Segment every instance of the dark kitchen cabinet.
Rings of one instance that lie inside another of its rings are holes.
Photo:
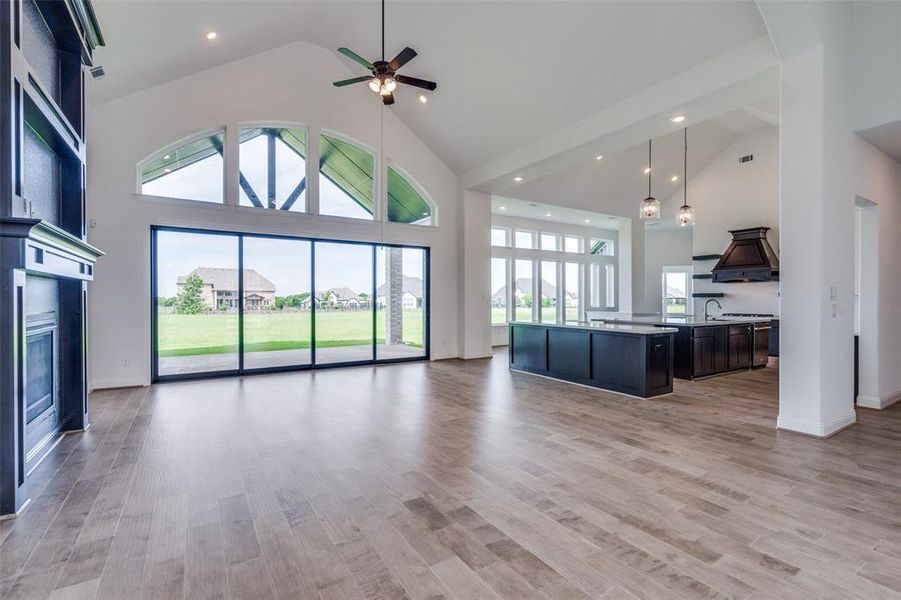
[[[751,366],[751,325],[738,325],[736,326],[729,326],[728,337],[728,370],[732,370],[745,369]]]
[[[718,374],[730,371],[750,368],[752,356],[752,331],[750,323],[738,325],[695,327],[692,332],[692,378],[701,377]]]

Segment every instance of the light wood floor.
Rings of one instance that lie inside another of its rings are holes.
[[[825,441],[775,431],[777,371],[770,369],[694,383],[677,382],[676,395],[655,400],[636,400],[507,371],[503,353],[492,360],[411,364],[158,385],[150,388],[99,392],[92,396],[93,426],[87,433],[68,436],[32,476],[33,504],[18,519],[0,522],[0,594],[4,598],[250,598],[254,600],[309,598],[546,598],[901,598],[901,407],[880,412],[859,410],[861,424]]]

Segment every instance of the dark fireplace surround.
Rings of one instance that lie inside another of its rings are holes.
[[[87,283],[93,279],[94,265],[101,252],[77,237],[43,220],[18,217],[0,217],[0,298],[12,300],[0,306],[0,459],[0,515],[17,513],[28,500],[28,472],[53,447],[53,443],[65,432],[85,430],[88,426],[87,301]],[[36,286],[39,280],[52,280],[54,292],[49,300],[33,301],[36,306],[29,306],[29,285]]]

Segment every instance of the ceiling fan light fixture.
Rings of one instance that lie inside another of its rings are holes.
[[[384,82],[384,86],[386,90],[390,93],[394,92],[397,87],[397,83],[395,79],[389,76],[385,78]]]
[[[369,80],[368,85],[369,89],[375,93],[379,93],[381,88],[381,81],[377,78],[373,77],[373,78]]]

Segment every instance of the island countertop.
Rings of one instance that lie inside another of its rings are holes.
[[[701,327],[762,323],[768,323],[772,321],[771,317],[746,318],[738,317],[732,318],[714,317],[706,320],[702,317],[688,316],[683,317],[663,316],[637,316],[635,317],[594,317],[592,322],[596,323],[616,325],[622,324],[641,325],[660,328],[665,327]]]
[[[573,329],[577,329],[593,331],[605,331],[626,333],[638,335],[658,335],[668,333],[675,333],[679,330],[674,327],[663,327],[650,324],[640,324],[629,322],[624,322],[614,323],[598,321],[590,322],[584,322],[568,321],[570,322],[548,323],[516,322],[511,322],[510,325]]]

